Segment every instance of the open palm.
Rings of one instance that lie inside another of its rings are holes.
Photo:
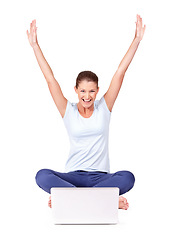
[[[139,39],[139,41],[141,41],[144,35],[145,29],[146,29],[146,25],[143,26],[142,21],[142,17],[141,19],[140,15],[137,15],[136,29],[135,36],[135,37]]]
[[[27,34],[29,42],[32,47],[35,46],[33,45],[38,43],[37,40],[37,33],[36,20],[33,20],[31,24],[30,25],[30,33],[27,29]]]

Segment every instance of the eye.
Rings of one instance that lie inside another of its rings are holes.
[[[79,91],[82,92],[84,92],[84,90]]]

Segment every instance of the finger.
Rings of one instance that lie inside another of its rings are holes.
[[[138,14],[137,16],[137,26],[141,25],[140,24],[140,18]]]
[[[36,20],[33,20],[33,33],[36,34],[37,29],[36,24]]]
[[[140,20],[140,15],[137,15],[137,19],[139,23]]]
[[[142,19],[139,15],[139,26],[142,27]]]
[[[146,29],[146,26],[145,24],[143,30],[144,28],[144,33]]]
[[[36,27],[36,19],[34,19],[33,22],[35,29]]]
[[[136,25],[137,27],[138,19],[138,15],[136,15]]]
[[[32,20],[32,28],[35,26],[35,22],[36,21]]]
[[[32,23],[30,23],[30,33],[32,33]]]
[[[146,29],[146,25],[144,25],[143,30],[143,36],[144,34]]]
[[[33,32],[33,27],[34,29],[35,23],[33,19],[30,25],[30,32]]]
[[[32,22],[32,32],[34,28],[34,19]]]

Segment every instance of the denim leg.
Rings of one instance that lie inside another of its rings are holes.
[[[127,192],[131,189],[132,189],[134,185],[135,179],[134,175],[131,172],[127,171],[120,171],[112,174],[108,174],[107,173],[106,178],[108,178],[102,181],[93,186],[96,187],[118,187],[120,191],[120,195],[121,195]]]
[[[74,185],[63,179],[64,178],[62,177],[68,173],[61,173],[59,173],[49,169],[43,169],[39,171],[38,171],[36,175],[36,181],[37,185],[45,191],[49,193],[50,193],[50,189],[53,187],[75,187]]]

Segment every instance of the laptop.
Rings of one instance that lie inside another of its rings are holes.
[[[118,215],[119,193],[119,188],[113,187],[96,187],[90,188],[86,187],[66,188],[60,187],[62,188],[51,188],[51,192],[52,210],[53,220],[54,224],[118,224]]]

